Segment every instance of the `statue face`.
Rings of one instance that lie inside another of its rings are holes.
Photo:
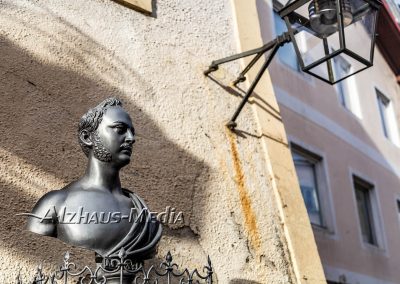
[[[130,162],[132,151],[132,145],[135,141],[134,136],[134,130],[130,116],[122,107],[109,107],[105,113],[102,120],[97,129],[97,137],[94,137],[94,156],[100,160],[109,162],[118,167],[122,167],[126,165]]]

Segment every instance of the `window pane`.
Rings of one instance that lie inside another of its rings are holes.
[[[342,78],[346,76],[351,73],[351,66],[341,55],[337,55],[339,56],[334,57],[334,71],[337,78]],[[337,87],[339,98],[341,104],[348,109],[350,109],[350,104],[348,96],[347,84],[346,80],[340,82],[336,85]]]
[[[317,189],[313,187],[309,187],[301,185],[300,186],[303,197],[308,213],[310,220],[311,223],[322,226],[322,222],[321,219],[319,206],[318,202],[318,198],[316,190]]]
[[[398,198],[397,203],[397,210],[399,211],[397,211],[399,218],[399,222],[400,220],[400,201]]]
[[[363,240],[368,243],[372,244],[376,244],[373,221],[372,210],[370,196],[372,189],[359,182],[358,180],[354,180],[354,187],[356,196],[357,206],[360,224]]]
[[[381,121],[382,129],[385,136],[385,137],[389,138],[388,125],[388,117],[387,113],[389,104],[390,101],[381,93],[377,90],[376,89],[377,95],[378,105]]]
[[[372,45],[374,37],[374,33],[373,35],[375,25],[377,12],[372,10],[366,13],[366,11],[362,12],[363,16],[357,21],[345,27],[346,49],[352,51],[366,60],[372,63],[371,52]],[[366,2],[360,6],[366,7]],[[364,10],[363,8],[359,10]]]
[[[321,214],[320,204],[319,199],[318,193],[316,172],[315,167],[318,162],[301,154],[297,152],[293,152],[293,156],[295,167],[299,182],[302,194],[307,210],[311,223],[321,226],[323,225]]]

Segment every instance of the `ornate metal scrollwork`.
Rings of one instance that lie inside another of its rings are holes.
[[[70,262],[70,255],[68,251],[64,255],[62,265],[55,271],[47,275],[43,271],[43,265],[39,264],[31,281],[27,282],[23,282],[20,272],[16,279],[16,284],[54,284],[69,283],[69,281],[80,284],[105,284],[110,282],[112,277],[112,283],[127,283],[127,278],[131,284],[157,284],[160,282],[170,284],[176,283],[183,284],[198,284],[202,283],[209,284],[213,284],[213,270],[210,258],[209,256],[207,260],[207,265],[203,267],[202,274],[198,269],[190,270],[187,268],[181,270],[177,264],[173,262],[173,257],[169,251],[165,257],[165,260],[161,262],[158,266],[152,265],[146,268],[143,262],[135,262],[130,259],[126,259],[126,254],[123,248],[119,251],[118,258],[109,259],[105,258],[102,263],[95,270],[86,265],[82,269],[78,269],[74,262]]]

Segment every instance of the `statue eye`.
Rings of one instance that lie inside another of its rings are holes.
[[[125,126],[121,125],[118,125],[113,128],[115,128],[117,133],[120,134],[121,134],[125,133],[127,128]]]

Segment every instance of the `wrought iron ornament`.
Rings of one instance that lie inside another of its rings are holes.
[[[103,264],[94,269],[87,266],[80,269],[72,262],[70,262],[70,256],[69,251],[65,253],[62,265],[55,271],[47,275],[43,272],[43,268],[41,264],[38,265],[36,272],[31,281],[23,283],[20,273],[17,277],[16,284],[58,284],[62,283],[97,284],[156,284],[160,283],[173,284],[173,283],[186,284],[202,283],[209,284],[213,284],[213,270],[210,258],[207,259],[207,265],[203,267],[203,271],[201,274],[197,269],[191,270],[187,269],[179,270],[179,266],[174,262],[170,252],[165,256],[165,260],[157,266],[152,265],[146,269],[143,262],[137,263],[127,258],[126,251],[122,248],[118,254],[118,258],[104,258]]]

